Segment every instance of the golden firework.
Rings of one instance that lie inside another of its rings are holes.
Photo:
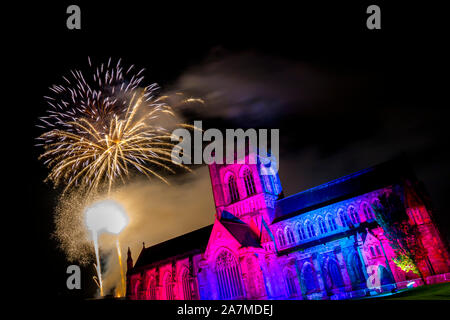
[[[135,169],[149,177],[156,177],[167,183],[166,179],[157,171],[162,168],[174,174],[174,166],[189,170],[186,166],[172,161],[171,154],[176,145],[171,141],[172,133],[162,125],[160,119],[163,115],[174,118],[173,110],[166,102],[167,96],[155,97],[155,92],[158,88],[156,84],[139,89],[143,77],[139,77],[143,69],[126,81],[125,75],[132,70],[133,66],[124,74],[119,60],[115,68],[110,69],[111,59],[106,65],[103,64],[93,72],[93,83],[89,83],[80,71],[72,71],[72,80],[62,77],[70,86],[53,85],[50,89],[57,97],[45,97],[52,108],[46,117],[40,117],[44,126],[39,126],[50,130],[42,134],[38,139],[44,141],[45,152],[40,156],[51,169],[46,181],[51,180],[55,186],[65,183],[63,193],[74,187],[90,192],[107,186],[108,193],[118,178],[123,182]],[[190,98],[181,103],[204,102],[200,99]],[[178,124],[178,126],[193,127],[188,125]]]

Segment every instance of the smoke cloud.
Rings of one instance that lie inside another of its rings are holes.
[[[142,249],[142,241],[147,247],[200,228],[213,223],[215,210],[212,196],[208,170],[206,166],[197,169],[192,173],[170,178],[170,186],[155,180],[139,179],[115,190],[109,198],[121,204],[129,217],[129,224],[118,236],[121,247],[123,264],[126,269],[127,248],[130,247],[134,263]],[[105,195],[101,195],[83,200],[82,196],[71,195],[61,201],[56,217],[56,230],[55,235],[69,260],[85,264],[94,262],[92,241],[84,222],[84,209],[94,202],[106,199]],[[100,255],[103,261],[102,268],[104,293],[112,292],[114,288],[120,288],[120,271],[115,244],[117,236],[104,233],[99,238]]]
[[[326,69],[297,61],[260,54],[252,51],[245,51],[237,53],[220,52],[211,53],[203,63],[189,69],[179,77],[173,86],[174,91],[181,90],[186,93],[204,99],[208,108],[202,108],[200,114],[203,119],[224,119],[243,127],[262,126],[270,124],[282,116],[288,116],[300,112],[319,112],[327,107],[327,103],[331,101],[342,100],[342,92],[351,91],[356,92],[364,84],[364,79],[342,74],[338,74]]]

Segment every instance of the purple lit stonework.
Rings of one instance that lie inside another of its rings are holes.
[[[128,251],[127,298],[140,300],[213,299],[345,299],[379,294],[402,288],[423,284],[422,279],[412,272],[403,271],[391,260],[396,256],[372,210],[372,204],[378,201],[380,195],[401,189],[403,204],[406,210],[404,220],[417,227],[420,242],[426,252],[416,264],[428,284],[450,281],[450,263],[448,251],[433,221],[430,202],[423,194],[422,185],[414,176],[404,159],[396,159],[284,198],[278,174],[261,176],[261,164],[210,165],[209,169],[216,210],[214,224],[142,250],[134,266]],[[250,163],[247,155],[245,163]]]

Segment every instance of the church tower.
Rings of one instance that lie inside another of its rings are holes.
[[[129,297],[131,296],[131,279],[129,275],[130,275],[133,268],[133,261],[132,259],[130,247],[128,247],[127,256],[127,267],[126,286],[126,296]]]
[[[256,153],[246,154],[245,159],[238,161],[236,159],[234,164],[218,164],[214,163],[209,165],[209,169],[216,210],[216,218],[221,219],[230,214],[249,225],[255,232],[260,237],[264,220],[267,225],[271,222],[273,218],[275,201],[282,195],[282,189],[277,172],[271,169],[264,170],[264,165]],[[262,174],[267,172],[271,174]]]

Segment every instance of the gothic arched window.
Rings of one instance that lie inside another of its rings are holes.
[[[166,296],[166,300],[173,300],[175,299],[174,292],[174,285],[172,277],[172,275],[170,272],[166,275],[164,283]]]
[[[310,264],[308,263],[303,269],[302,275],[306,291],[308,293],[317,289],[317,282],[316,275]]]
[[[157,299],[156,294],[156,279],[153,277],[152,277],[149,282],[147,290],[147,299],[150,300],[155,300]]]
[[[340,210],[338,215],[339,215],[340,220],[343,227],[345,227],[349,226],[349,221],[348,217],[345,213],[344,210]]]
[[[285,279],[287,287],[287,292],[289,297],[295,296],[298,294],[296,282],[295,283],[296,278],[295,274],[290,270],[288,270],[285,276]]]
[[[375,198],[372,202],[372,209],[378,210],[382,209],[382,205],[380,200],[377,198]],[[374,218],[376,218],[376,216],[374,213]]]
[[[358,213],[354,207],[350,207],[349,209],[349,213],[352,223],[355,225],[360,223],[360,221]]]
[[[303,240],[307,238],[306,233],[304,229],[303,225],[299,225],[298,230],[298,232],[300,240]]]
[[[363,207],[364,208],[363,211],[366,218],[366,220],[370,220],[374,219],[374,216],[371,208],[366,202]]]
[[[235,201],[239,200],[239,195],[238,191],[235,177],[232,174],[228,179],[228,184],[229,194],[231,202],[235,202]]]
[[[187,268],[185,268],[182,274],[182,287],[184,300],[192,300],[192,292],[190,283],[190,279],[189,272]]]
[[[255,185],[253,177],[251,172],[248,168],[246,169],[245,170],[243,176],[244,181],[246,190],[248,196],[252,195],[256,193]]]
[[[422,215],[421,217],[420,211],[417,207],[416,209],[411,209],[412,213],[413,216],[416,223],[418,224],[422,224],[423,222]]]
[[[318,220],[320,233],[323,234],[327,233],[328,231],[327,227],[323,219],[323,218],[320,217]]]
[[[217,277],[219,286],[219,291],[221,299],[231,299],[242,298],[244,294],[243,291],[239,269],[236,260],[230,252],[224,250],[218,255],[216,262]]]
[[[135,298],[137,300],[141,299],[141,281],[137,280],[139,281],[136,281],[134,288]]]
[[[315,237],[316,235],[315,230],[313,225],[309,220],[306,224],[307,234],[308,232],[308,237]]]
[[[287,228],[286,231],[286,236],[288,244],[294,243],[295,241],[293,233],[290,228]]]
[[[331,231],[333,231],[337,229],[337,227],[335,219],[330,213],[327,217],[327,221]]]
[[[328,270],[330,277],[332,281],[333,287],[338,288],[342,287],[343,285],[343,281],[339,266],[338,265],[336,261],[332,260],[330,260],[328,264]]]
[[[356,253],[352,255],[352,259],[350,265],[352,272],[354,276],[352,280],[355,284],[356,283],[362,284],[366,282],[362,264],[358,254]]]
[[[286,245],[286,241],[284,235],[282,231],[279,231],[278,234],[278,241],[280,245],[280,246],[284,246]]]
[[[376,251],[378,256],[381,256],[382,255],[380,250],[379,246],[376,246]]]

